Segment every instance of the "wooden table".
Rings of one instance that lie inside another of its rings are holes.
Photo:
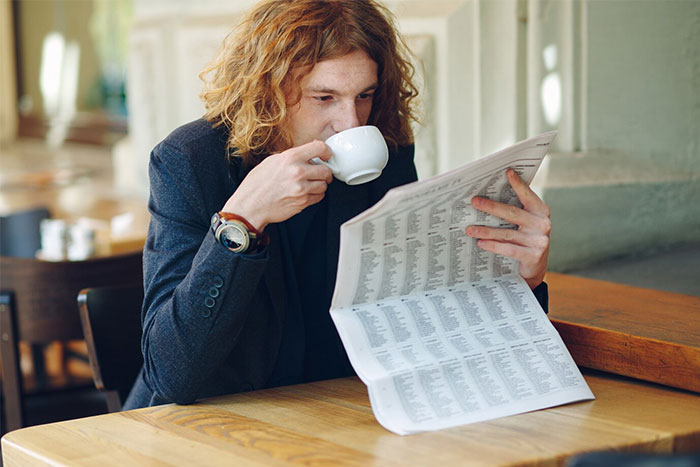
[[[575,361],[578,365],[663,384],[700,393],[700,297],[630,286],[549,272],[546,279],[550,288],[549,318],[557,329]]]
[[[26,428],[9,433],[2,440],[4,467],[46,464],[79,466],[84,465],[110,466],[157,464],[188,465],[326,465],[332,463],[344,465],[538,465],[561,464],[566,458],[579,453],[607,449],[661,453],[700,451],[700,397],[692,393],[599,372],[585,372],[585,376],[597,399],[450,429],[407,436],[394,435],[378,424],[371,411],[365,386],[355,377],[238,394],[211,399],[189,406],[167,405]]]

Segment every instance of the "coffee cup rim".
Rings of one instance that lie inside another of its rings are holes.
[[[379,128],[374,125],[362,125],[343,130],[332,135],[325,140],[327,142],[335,138],[340,135],[345,135],[356,132],[362,130],[370,129],[371,128],[375,130],[383,137]]]

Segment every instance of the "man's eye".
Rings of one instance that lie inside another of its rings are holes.
[[[373,93],[363,93],[358,95],[358,99],[363,100],[365,100],[373,98]]]
[[[328,101],[332,99],[332,96],[328,95],[325,95],[321,96],[314,96],[314,99],[321,101]]]

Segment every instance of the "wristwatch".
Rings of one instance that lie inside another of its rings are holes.
[[[244,218],[235,214],[226,212],[218,212],[213,215],[211,219],[211,227],[217,241],[232,252],[243,253],[257,252],[259,248],[266,246],[269,242],[269,237],[264,233],[260,232],[256,229]]]

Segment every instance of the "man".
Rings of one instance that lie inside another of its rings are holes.
[[[145,364],[127,401],[126,409],[169,402],[190,403],[202,397],[354,374],[328,312],[334,286],[341,224],[376,203],[390,188],[416,180],[410,123],[414,116],[410,102],[417,95],[405,49],[387,10],[373,0],[268,0],[256,6],[226,43],[215,63],[201,74],[208,84],[203,95],[207,108],[206,118],[178,128],[152,151],[150,164],[152,220],[144,253],[145,292],[142,348]],[[475,198],[474,206],[521,226],[518,231],[472,226],[466,231],[485,249],[521,259],[521,275],[541,294],[548,247],[548,207],[512,172],[508,178],[526,208],[519,209]],[[380,178],[357,187],[334,181],[329,168],[311,163],[316,156],[326,161],[332,154],[323,141],[341,130],[367,124],[378,126],[390,146],[390,159]]]

